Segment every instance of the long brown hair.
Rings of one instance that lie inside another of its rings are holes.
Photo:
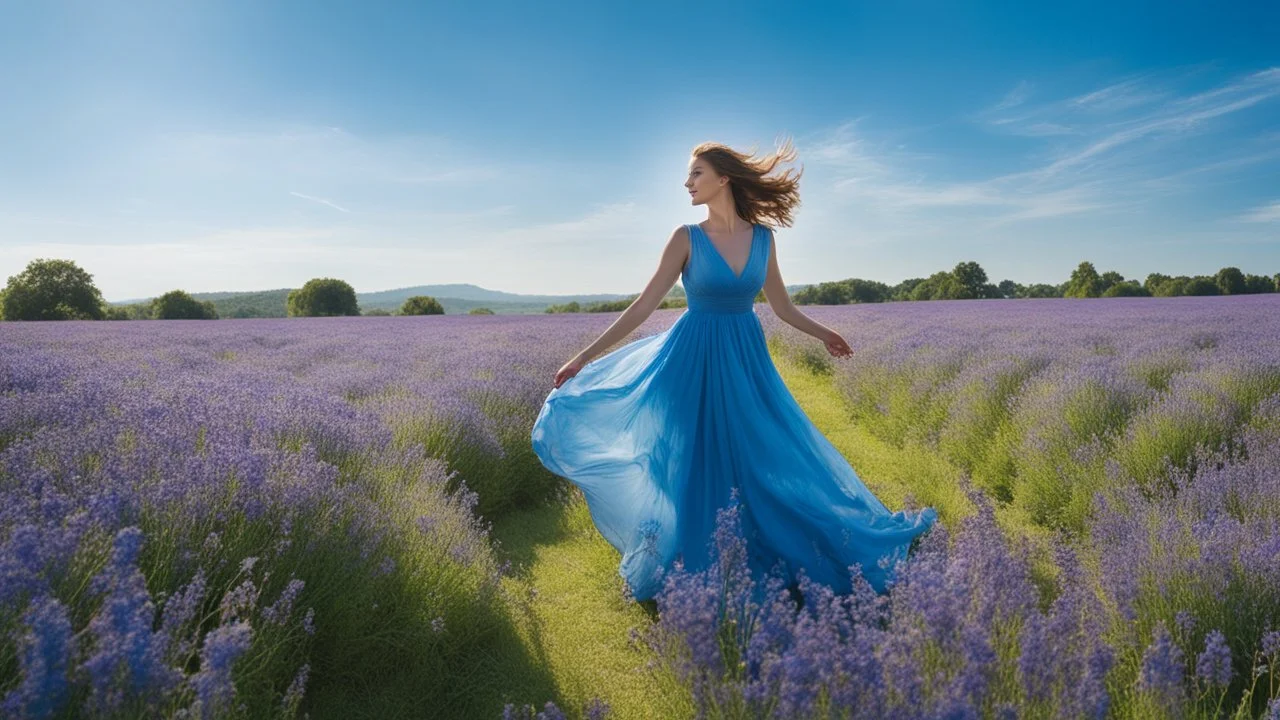
[[[776,225],[787,227],[792,225],[794,209],[800,204],[798,186],[803,170],[786,169],[779,176],[767,177],[780,162],[793,162],[797,156],[791,141],[787,140],[776,152],[761,158],[755,158],[755,148],[749,153],[742,153],[718,142],[703,142],[692,149],[691,157],[704,159],[720,175],[728,176],[736,211],[749,223],[758,223],[769,217]]]

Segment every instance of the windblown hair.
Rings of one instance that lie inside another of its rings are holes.
[[[741,217],[751,223],[762,222],[767,218],[772,219],[776,225],[786,227],[792,226],[794,209],[800,204],[798,188],[803,166],[799,172],[790,167],[775,177],[767,177],[780,162],[790,162],[796,160],[796,153],[789,139],[774,154],[755,159],[755,148],[749,153],[742,153],[720,143],[704,142],[693,148],[691,157],[704,159],[718,174],[730,177],[730,187],[736,210]]]

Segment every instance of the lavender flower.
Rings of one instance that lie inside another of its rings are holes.
[[[65,607],[53,597],[41,596],[33,601],[23,615],[23,623],[27,629],[20,640],[19,663],[23,681],[0,700],[0,709],[9,717],[45,718],[55,715],[65,703],[69,684],[67,679],[68,661],[75,651],[75,642]]]
[[[1233,676],[1232,659],[1230,649],[1223,634],[1220,630],[1214,629],[1206,637],[1206,645],[1204,650],[1197,656],[1195,669],[1196,677],[1212,686],[1226,687],[1230,682]]]
[[[1139,689],[1153,693],[1169,707],[1183,700],[1185,671],[1182,651],[1175,642],[1163,623],[1158,623],[1153,633],[1153,639],[1143,655],[1138,682]]]
[[[209,632],[206,636],[200,654],[200,670],[189,679],[196,696],[195,709],[201,718],[217,717],[229,707],[235,691],[231,675],[233,663],[250,648],[253,633],[247,622],[233,621]]]

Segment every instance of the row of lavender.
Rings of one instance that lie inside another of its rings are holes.
[[[1121,717],[1214,716],[1223,708],[1238,708],[1245,717],[1280,715],[1280,654],[1280,298],[1214,299],[936,303],[927,306],[809,307],[805,313],[841,332],[856,351],[852,359],[831,361],[816,343],[763,310],[761,316],[776,349],[831,373],[862,422],[886,439],[939,453],[971,473],[978,486],[967,489],[983,512],[932,538],[886,599],[850,598],[837,602],[808,590],[810,612],[794,617],[769,608],[741,609],[735,642],[714,644],[698,630],[714,592],[674,581],[667,602],[682,611],[668,621],[675,636],[701,639],[685,668],[709,708],[784,708],[801,715],[836,701],[877,709],[875,716]],[[1052,606],[1033,590],[1025,551],[1012,552],[990,518],[1006,501],[1030,509],[1033,520],[1063,531],[1054,545],[1061,573]],[[733,562],[727,562],[718,582],[732,589]],[[731,592],[730,606],[746,604],[749,594]]]
[[[505,638],[499,567],[488,539],[488,517],[553,494],[558,480],[539,468],[528,446],[529,427],[570,339],[585,344],[604,327],[566,317],[533,324],[520,318],[451,317],[407,320],[344,318],[219,323],[163,322],[134,326],[70,322],[12,324],[0,337],[0,625],[0,714],[13,717],[170,715],[181,710],[202,717],[379,710],[394,716],[432,711],[468,717],[481,711],[485,682],[498,683],[509,669],[490,666],[491,644]]]
[[[838,368],[836,383],[851,404],[859,422],[890,442],[925,444],[970,473],[994,498],[1021,506],[1041,525],[1083,531],[1096,491],[1119,484],[1138,484],[1150,492],[1169,485],[1170,470],[1191,467],[1197,446],[1231,446],[1241,428],[1260,422],[1254,412],[1265,400],[1280,393],[1280,297],[1267,295],[1224,298],[1117,298],[1116,302],[1035,300],[1026,302],[938,303],[928,306],[807,308],[817,320],[839,328],[856,351],[848,362],[813,356],[815,343],[766,313],[764,321],[805,359],[823,369]]]

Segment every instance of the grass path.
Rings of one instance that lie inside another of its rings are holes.
[[[580,494],[567,503],[548,505],[512,515],[495,524],[493,536],[499,543],[499,556],[512,559],[512,574],[503,581],[514,602],[509,605],[521,648],[513,648],[518,654],[533,658],[545,672],[535,677],[508,677],[497,710],[505,702],[534,705],[538,710],[550,699],[570,717],[576,717],[594,695],[610,704],[609,719],[689,717],[693,713],[688,694],[674,678],[645,668],[651,656],[630,643],[630,629],[642,629],[654,620],[640,603],[623,600],[623,582],[618,573],[618,554],[595,529]],[[546,687],[544,676],[552,677],[555,687]]]
[[[513,600],[509,605],[519,644],[508,651],[533,660],[543,672],[531,677],[508,676],[492,701],[497,718],[503,702],[541,706],[550,699],[574,719],[593,695],[603,698],[611,706],[610,719],[691,718],[693,709],[687,691],[671,677],[644,668],[651,658],[629,641],[630,630],[643,628],[654,620],[642,605],[623,600],[617,553],[596,531],[579,493],[569,501],[514,513],[495,524],[493,532],[501,557],[510,558],[514,570],[504,583]],[[774,361],[790,390],[807,414],[856,469],[862,480],[892,509],[900,509],[907,494],[913,494],[919,504],[937,507],[941,522],[949,526],[974,510],[959,486],[960,471],[928,450],[895,447],[879,440],[851,420],[846,405],[828,375],[818,374],[773,352]],[[1033,526],[1003,508],[997,515],[1008,533],[1037,538]]]

